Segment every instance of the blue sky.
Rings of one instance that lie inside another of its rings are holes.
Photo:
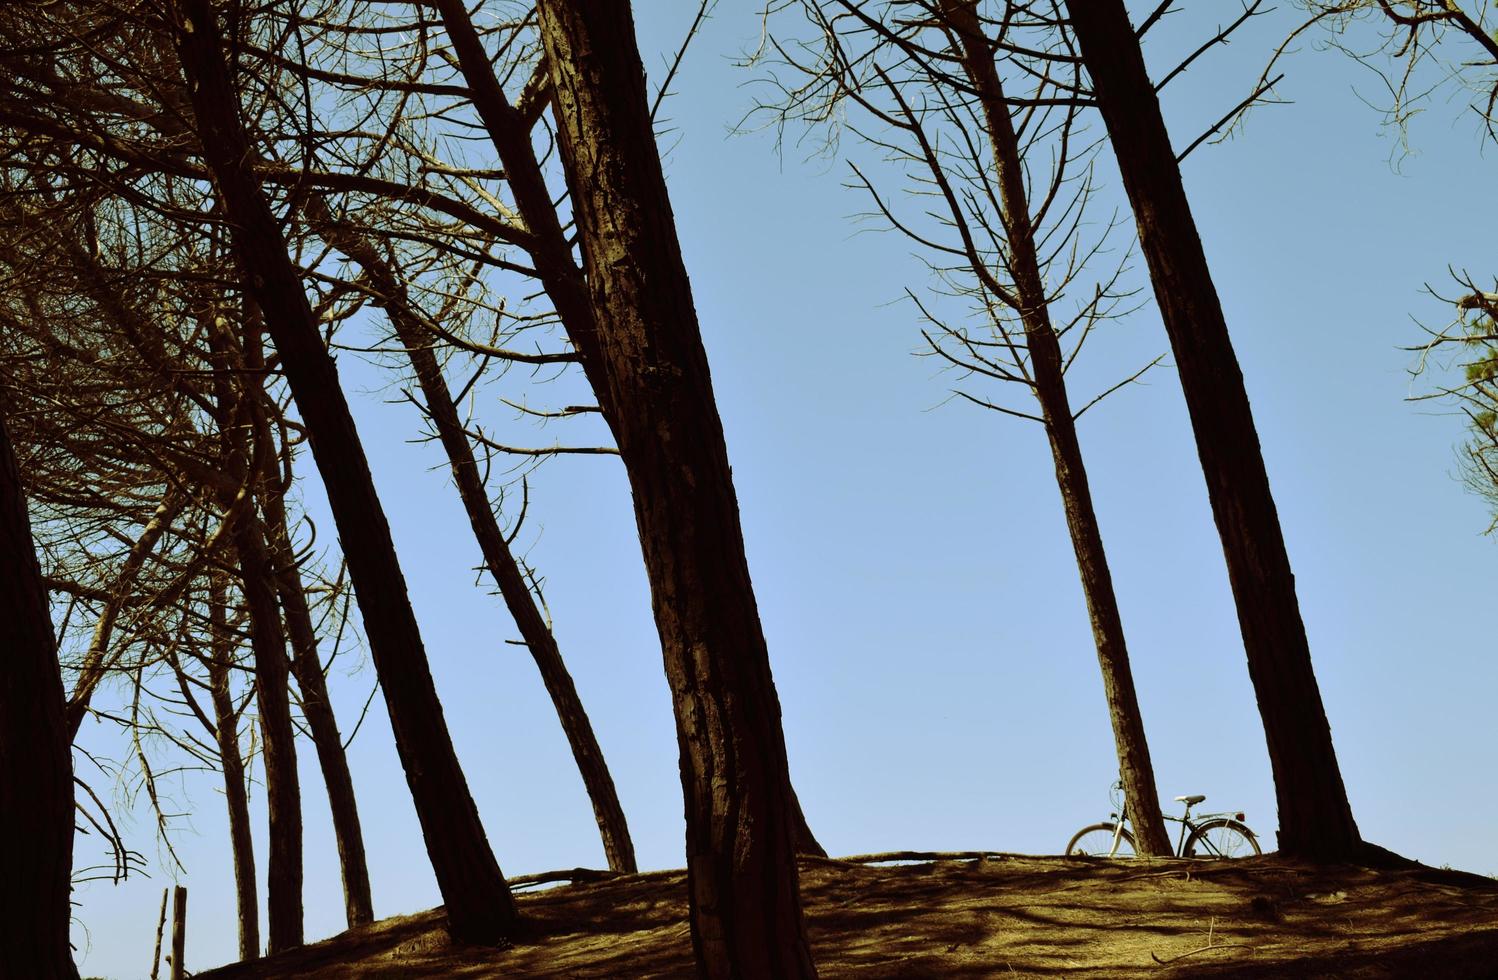
[[[921,357],[917,317],[901,295],[930,281],[903,239],[852,220],[868,201],[843,185],[862,149],[809,159],[793,145],[777,156],[770,134],[730,135],[756,92],[734,58],[758,40],[757,18],[723,3],[689,54],[669,103],[668,180],[734,465],[749,558],[782,703],[793,777],[814,830],[834,855],[907,847],[1056,853],[1076,828],[1106,816],[1115,762],[1092,643],[1044,437],[1039,427],[946,399],[952,379]],[[1410,345],[1450,315],[1422,287],[1448,285],[1448,266],[1492,276],[1493,172],[1461,95],[1434,100],[1410,131],[1411,155],[1379,121],[1377,78],[1340,55],[1306,45],[1284,63],[1286,105],[1257,110],[1238,139],[1196,150],[1183,172],[1248,386],[1297,581],[1316,667],[1354,812],[1366,839],[1427,862],[1498,874],[1489,844],[1498,797],[1490,772],[1498,675],[1489,625],[1497,556],[1483,505],[1453,478],[1462,422],[1434,403],[1411,404]],[[1205,792],[1208,808],[1241,810],[1269,844],[1275,827],[1273,787],[1228,585],[1177,380],[1168,366],[1088,413],[1080,432],[1118,591],[1161,796]],[[388,512],[456,744],[502,867],[510,874],[603,863],[591,812],[544,691],[499,600],[473,583],[479,558],[436,446],[412,442],[418,421],[391,374],[346,352],[339,361]],[[612,768],[644,868],[681,866],[682,810],[670,707],[622,466],[612,457],[573,457],[550,462],[534,477],[531,514],[520,540],[543,575],[557,633]],[[349,752],[363,816],[378,916],[417,911],[439,902],[379,698]],[[187,967],[198,970],[234,958],[233,891],[221,796],[212,779],[188,778],[173,793],[192,814],[176,839],[190,893]],[[84,975],[144,976],[161,888],[174,878],[153,861],[152,878],[81,888],[75,934]],[[1243,97],[1294,14],[1285,9],[1256,21],[1164,91],[1167,122],[1181,145]],[[314,754],[302,748],[309,939],[343,928],[336,856]],[[1157,313],[1148,305],[1098,339],[1076,383],[1086,388],[1167,350]],[[1146,54],[1158,76],[1237,4],[1196,4],[1154,31]],[[636,3],[648,73],[657,78],[696,4]],[[374,682],[370,668],[331,679],[346,730]],[[332,529],[309,458],[302,492],[320,528]],[[134,846],[156,857],[145,811],[124,818]],[[1106,152],[1101,200],[1122,205]],[[483,393],[482,413],[508,420],[497,389]],[[91,722],[82,744],[117,750]],[[79,839],[79,863],[93,863],[92,838]]]

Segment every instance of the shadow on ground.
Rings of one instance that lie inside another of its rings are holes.
[[[1310,868],[1267,857],[1232,862],[1118,861],[993,855],[985,858],[881,865],[809,859],[802,865],[802,887],[817,961],[822,977],[901,978],[1062,977],[1095,980],[1129,977],[1308,978],[1498,977],[1498,881],[1431,869]],[[520,897],[527,932],[508,950],[469,946],[450,941],[439,909],[374,924],[276,957],[198,974],[204,980],[466,977],[666,978],[692,976],[684,872],[662,872],[566,886]]]

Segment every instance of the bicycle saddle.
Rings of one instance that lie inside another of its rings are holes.
[[[1184,803],[1189,806],[1193,806],[1202,802],[1207,798],[1203,795],[1189,795],[1185,796],[1179,796],[1175,797],[1175,801]]]

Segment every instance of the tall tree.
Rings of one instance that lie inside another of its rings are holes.
[[[221,503],[229,523],[233,554],[239,570],[238,581],[246,603],[262,744],[268,815],[267,905],[268,951],[271,955],[303,944],[303,843],[301,802],[289,692],[289,667],[285,634],[276,595],[274,565],[251,490],[260,475],[254,460],[263,449],[255,446],[250,410],[252,396],[235,383],[222,319],[208,327],[214,355],[214,379],[221,417],[225,467],[240,489],[223,493]]]
[[[842,0],[808,0],[802,5],[818,42],[776,41],[773,51],[816,52],[810,60],[782,59],[798,71],[773,113],[817,124],[835,137],[840,121],[904,170],[919,208],[940,223],[927,225],[878,188],[861,166],[853,171],[895,228],[905,233],[937,275],[936,296],[955,294],[969,300],[969,318],[957,319],[910,292],[923,319],[935,329],[922,331],[933,353],[948,362],[968,382],[955,393],[986,408],[1040,423],[1046,432],[1094,639],[1119,767],[1138,852],[1150,855],[1172,854],[1159,803],[1119,610],[1077,431],[1077,418],[1106,395],[1140,376],[1140,370],[1074,410],[1066,376],[1094,328],[1114,314],[1120,270],[1089,277],[1088,263],[1100,259],[1111,224],[1093,241],[1083,239],[1090,198],[1092,145],[1080,135],[1080,69],[1050,28],[1037,29],[1025,18],[986,18],[977,0],[897,0],[879,5]],[[972,382],[1003,383],[1024,390],[1020,406],[970,391]],[[1072,293],[1089,294],[1070,317],[1060,305]]]
[[[372,896],[361,822],[351,773],[318,652],[318,644],[305,587],[292,548],[282,485],[268,487],[262,482],[261,502],[277,592],[280,598],[293,657],[289,666],[299,688],[301,709],[318,759],[328,797],[344,893],[346,923],[351,927],[373,922]]]
[[[414,303],[394,258],[382,253],[373,230],[336,215],[325,194],[309,189],[301,206],[312,232],[354,260],[375,292],[374,304],[385,309],[410,359],[440,440],[449,457],[454,480],[487,565],[539,669],[581,773],[598,822],[609,868],[628,873],[637,869],[627,823],[601,749],[551,629],[528,588],[525,574],[512,553],[491,507],[468,436],[461,424],[432,342],[439,336],[454,337]],[[306,619],[295,566],[277,557],[276,570],[294,656],[291,668],[302,690],[304,711],[328,789],[344,880],[347,918],[351,926],[373,919],[358,813],[347,766]],[[96,87],[72,87],[64,98],[92,109],[123,113],[127,118],[145,120],[167,138],[193,138],[183,120],[187,101],[184,91],[157,89],[159,98],[184,112],[153,112],[150,107]],[[276,555],[282,555],[284,531],[278,530],[278,494],[262,493],[269,542]],[[576,353],[533,354],[484,348],[485,355],[536,364],[576,361]],[[321,76],[304,65],[281,61],[275,68],[315,80]],[[257,362],[258,320],[250,315],[253,326],[246,356]],[[371,75],[368,89],[377,90],[390,79]],[[260,170],[273,169],[258,152],[252,162]],[[259,409],[256,426],[264,430],[266,409]],[[309,143],[320,137],[301,133]]]
[[[276,219],[252,166],[255,154],[241,122],[239,101],[224,59],[224,41],[212,0],[184,0],[175,6],[175,43],[190,95],[200,146],[231,227],[235,252],[243,268],[246,292],[260,309],[312,442],[314,456],[328,493],[407,778],[454,937],[467,942],[497,943],[513,933],[517,916],[509,890],[486,837],[449,735],[389,529],[348,404]]]
[[[1151,761],[1134,685],[1120,613],[1095,510],[1064,376],[1066,364],[1050,314],[1049,292],[1042,277],[1020,142],[995,61],[996,45],[983,30],[976,0],[941,0],[940,9],[956,41],[954,45],[964,74],[979,98],[997,180],[1002,224],[1006,232],[1013,291],[1006,297],[1021,319],[1029,353],[1035,393],[1041,409],[1092,626],[1126,799],[1138,850],[1145,855],[1172,855],[1159,804]]]
[[[324,199],[312,194],[304,206],[315,233],[355,261],[368,279],[409,358],[430,416],[449,461],[450,471],[485,563],[540,673],[567,738],[593,808],[609,869],[625,873],[638,871],[628,825],[601,748],[551,628],[544,617],[495,515],[471,444],[431,340],[434,335],[395,268],[360,229],[338,223]]]
[[[252,507],[247,505],[238,509],[231,532],[248,610],[269,817],[267,875],[267,951],[272,954],[303,944],[301,801],[288,687],[288,664],[284,637],[275,598],[270,557]]]
[[[255,872],[254,846],[251,831],[243,758],[239,745],[239,712],[233,704],[230,679],[234,645],[229,636],[226,608],[226,574],[216,570],[210,573],[210,645],[209,664],[210,694],[213,711],[213,733],[218,746],[228,814],[231,854],[235,882],[240,960],[256,959],[260,954],[259,906]]]
[[[1220,534],[1275,781],[1280,826],[1279,849],[1287,855],[1330,862],[1356,858],[1364,848],[1350,808],[1315,675],[1286,548],[1243,381],[1170,140],[1134,28],[1122,0],[1067,0],[1066,9],[1135,215],[1139,238],[1181,379],[1216,524]]]
[[[307,596],[293,546],[285,499],[292,478],[289,461],[283,475],[275,447],[270,417],[280,409],[262,383],[252,385],[243,395],[253,435],[256,496],[263,515],[263,534],[292,652],[290,670],[301,692],[301,706],[324,779],[330,807],[344,892],[346,923],[351,927],[373,922],[372,896],[361,824],[349,765],[327,688]],[[232,361],[241,379],[261,377],[266,367],[262,343],[262,325],[251,309],[246,311],[242,345],[230,334],[223,342],[233,349]]]
[[[0,583],[0,650],[5,651],[5,664],[0,673],[0,840],[6,841],[5,873],[0,878],[0,977],[16,980],[76,980],[77,976],[69,941],[71,912],[70,901],[74,822],[74,797],[69,732],[64,716],[64,698],[46,589],[42,581],[19,473],[0,401]]]
[[[536,278],[541,281],[567,334],[583,356],[583,368],[606,421],[616,436],[621,423],[613,414],[621,409],[614,405],[596,366],[588,360],[589,339],[598,334],[597,312],[588,295],[588,282],[574,260],[572,239],[566,231],[532,143],[531,129],[555,92],[553,69],[544,56],[513,106],[508,99],[481,37],[461,0],[436,0],[476,112],[489,134],[503,167],[516,210],[525,224],[525,233],[514,237],[530,253]],[[798,853],[827,856],[808,825],[798,797],[792,787],[791,804]]]
[[[649,113],[630,5],[612,0],[542,0],[536,5],[552,84],[561,148],[580,237],[593,330],[572,334],[627,468],[676,717],[686,809],[691,931],[699,970],[706,979],[815,977],[802,915],[795,859],[796,829],[780,712],[750,577],[722,428]]]

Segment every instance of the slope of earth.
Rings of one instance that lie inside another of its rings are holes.
[[[1498,976],[1498,880],[1417,866],[1396,870],[1306,867],[1268,857],[1228,862],[1124,861],[989,854],[892,863],[863,859],[803,861],[802,886],[816,959],[824,978],[965,978],[1063,975],[1086,980],[1138,977],[1473,978]],[[440,909],[386,920],[271,958],[197,974],[201,980],[264,978],[660,978],[693,976],[683,871],[614,877],[537,892],[519,898],[528,929],[513,948],[502,950],[456,944],[447,937]]]

